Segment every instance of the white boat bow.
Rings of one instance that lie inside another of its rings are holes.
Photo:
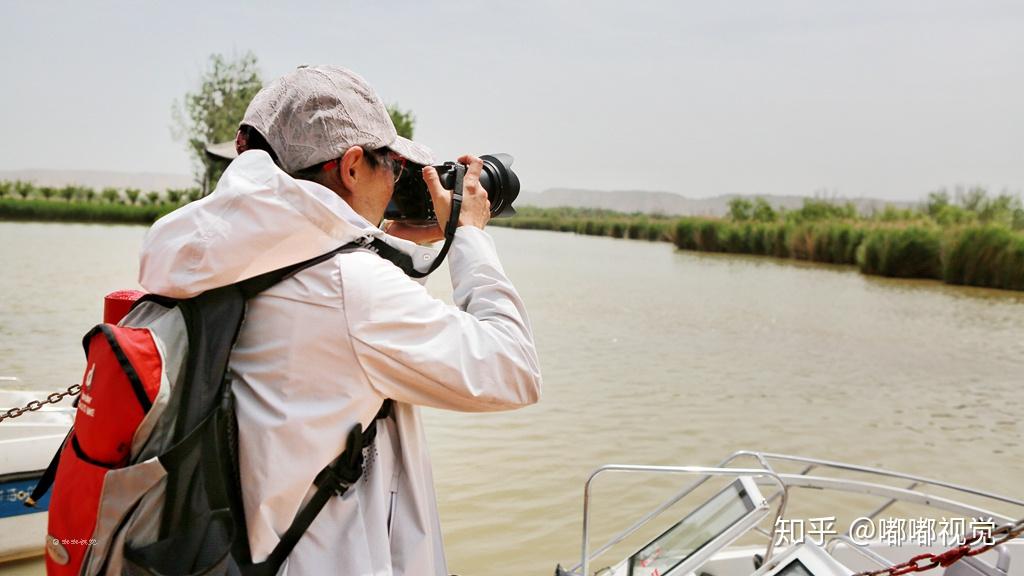
[[[42,554],[45,541],[49,495],[32,507],[25,507],[25,501],[63,441],[73,421],[74,413],[70,399],[66,399],[60,406],[46,405],[37,410],[0,422],[0,562]],[[45,400],[45,393],[32,391],[0,390],[0,410],[26,406],[31,400]]]
[[[1024,500],[910,474],[819,459],[741,450],[714,467],[680,466],[607,465],[596,470],[585,483],[581,562],[569,570],[557,567],[556,576],[826,576],[894,576],[932,569],[947,576],[1024,576],[1024,510]],[[698,478],[597,548],[591,548],[591,490],[598,478],[614,474],[690,475]],[[628,539],[716,477],[729,483],[712,497],[697,505],[662,533],[624,558],[594,572],[590,568],[596,560],[624,547]],[[836,503],[852,495],[877,502],[859,512],[846,529],[837,524],[835,508],[808,513],[803,496],[810,492],[829,497],[826,502]],[[805,538],[804,522],[831,520],[829,528],[819,527],[813,538]],[[766,541],[763,546],[735,545],[753,536]],[[941,532],[940,521],[961,529]],[[910,529],[915,523],[930,530]]]

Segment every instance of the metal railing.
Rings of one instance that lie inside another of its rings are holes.
[[[848,464],[834,461],[782,454],[751,451],[736,451],[715,467],[607,465],[597,469],[588,477],[584,489],[583,525],[581,562],[571,569],[571,573],[588,576],[591,561],[621,542],[695,490],[712,477],[729,476],[750,476],[761,484],[775,485],[780,489],[766,498],[769,503],[782,498],[773,520],[774,527],[783,516],[789,499],[789,488],[794,487],[831,490],[855,493],[885,498],[886,502],[869,514],[867,518],[873,519],[897,502],[908,502],[977,517],[988,517],[1001,522],[1013,521],[1013,517],[925,491],[929,487],[945,489],[1024,509],[1024,500],[1004,496],[953,483],[877,468]],[[591,487],[598,476],[607,472],[677,474],[692,474],[703,476],[681,490],[592,552],[589,545]],[[866,474],[897,480],[911,481],[909,486],[901,487],[876,482],[809,475],[818,469]],[[783,463],[805,465],[799,473],[778,473],[774,466]],[[761,468],[730,468],[731,463],[745,457],[754,459]],[[765,554],[765,562],[771,559],[776,540],[766,531],[755,528],[769,539]]]
[[[584,491],[583,526],[583,536],[581,562],[569,571],[575,573],[580,569],[582,574],[589,574],[589,564],[591,560],[632,534],[660,512],[651,513],[615,537],[591,555],[589,551],[590,497],[592,485],[598,476],[607,472],[642,473],[677,474],[702,475],[702,479],[693,484],[676,498],[676,502],[711,477],[723,476],[734,477],[747,476],[755,479],[773,480],[779,488],[782,499],[775,516],[773,524],[781,518],[787,502],[786,486],[780,477],[772,471],[764,469],[680,466],[678,467],[666,466],[607,465],[594,471],[587,480]],[[766,558],[771,558],[774,542],[770,540],[766,553]]]

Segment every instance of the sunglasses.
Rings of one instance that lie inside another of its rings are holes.
[[[373,154],[377,160],[388,166],[393,175],[393,183],[397,184],[405,172],[406,168],[407,159],[399,154],[387,148],[377,149],[366,153]],[[332,171],[337,169],[339,160],[335,159],[325,163],[323,166],[324,171]]]
[[[385,155],[386,161],[390,166],[394,179],[393,181],[396,185],[405,172],[406,168],[407,159],[394,151],[384,148],[383,151],[387,153]]]

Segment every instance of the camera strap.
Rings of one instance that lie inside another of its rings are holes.
[[[459,164],[454,167],[455,173],[455,179],[450,214],[444,231],[445,243],[429,268],[425,273],[414,268],[411,256],[391,246],[379,239],[375,239],[363,246],[375,252],[382,257],[398,266],[406,274],[412,278],[424,278],[439,267],[444,260],[453,242],[458,225],[458,221],[461,210],[464,186],[464,178],[467,170],[465,166]]]
[[[461,209],[464,187],[464,179],[467,169],[464,165],[457,164],[454,166],[455,176],[454,189],[452,193],[451,209],[444,233],[445,242],[429,269],[425,272],[421,272],[410,266],[410,269],[404,271],[412,278],[421,278],[427,276],[439,267],[444,260],[452,244],[458,225],[458,221]]]

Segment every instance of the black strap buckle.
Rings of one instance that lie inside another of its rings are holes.
[[[345,451],[321,471],[314,480],[316,489],[312,497],[300,510],[267,559],[263,562],[242,567],[242,574],[249,576],[271,576],[277,573],[296,544],[333,495],[342,496],[358,481],[362,474],[363,459],[362,455],[363,447],[368,446],[374,441],[376,429],[376,420],[388,417],[391,412],[392,401],[386,399],[367,431],[363,433],[361,425],[357,423],[350,432]]]
[[[343,496],[352,485],[359,480],[362,473],[362,467],[363,459],[362,452],[364,441],[361,424],[356,424],[350,432],[345,451],[321,471],[314,480],[314,484],[319,488],[332,490],[337,496]]]
[[[318,488],[329,488],[336,496],[343,496],[348,490],[358,479],[359,475],[335,466],[335,462],[321,470],[314,481],[314,485]]]

